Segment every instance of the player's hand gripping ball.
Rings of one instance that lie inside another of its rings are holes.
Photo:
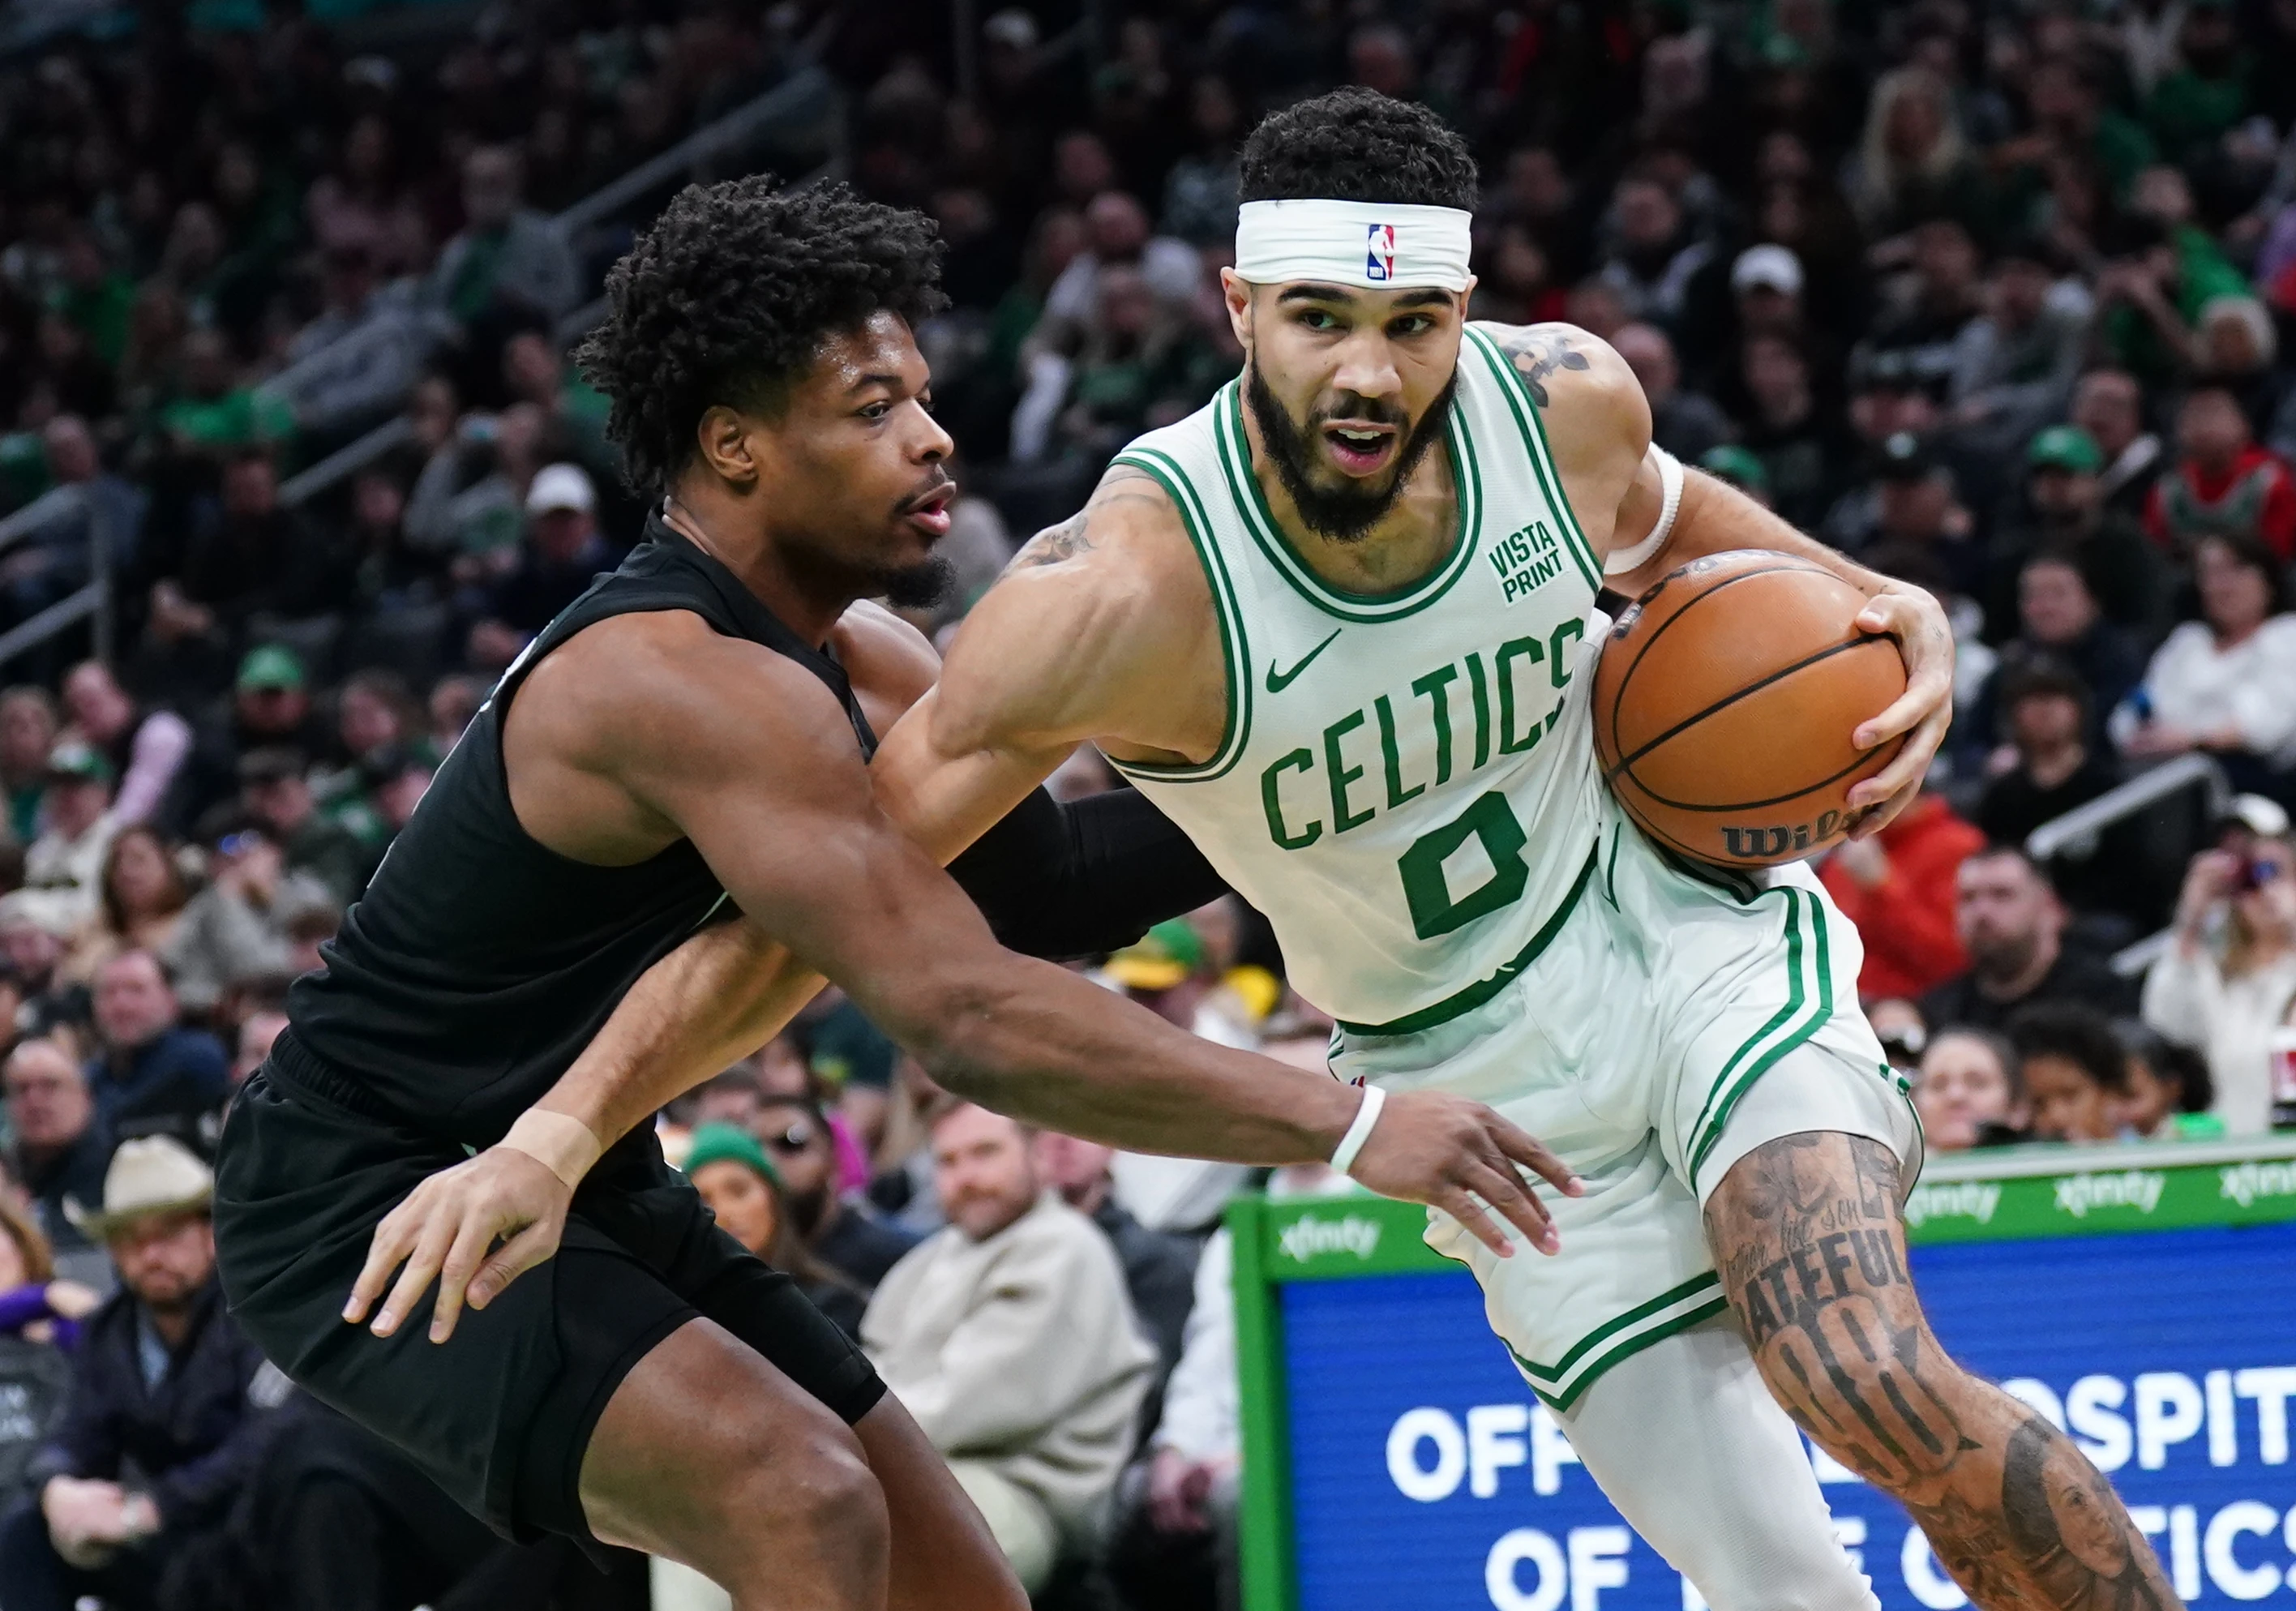
[[[1774,865],[1813,856],[1846,835],[1865,814],[1847,803],[1852,788],[1887,768],[1905,740],[1901,736],[1860,751],[1851,735],[1906,691],[1906,664],[1896,639],[1857,625],[1868,597],[1826,569],[1780,553],[1750,550],[1703,556],[1668,574],[1620,617],[1602,651],[1594,684],[1595,737],[1605,779],[1620,805],[1658,843],[1701,861],[1731,867]]]

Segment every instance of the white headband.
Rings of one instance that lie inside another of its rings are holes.
[[[1246,201],[1240,210],[1234,271],[1242,279],[1259,285],[1309,281],[1378,290],[1432,287],[1455,292],[1466,290],[1470,276],[1472,215],[1464,210],[1432,206],[1307,199]]]

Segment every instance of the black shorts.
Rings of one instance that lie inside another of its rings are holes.
[[[215,1207],[219,1269],[231,1314],[269,1359],[302,1387],[401,1450],[455,1500],[506,1536],[525,1540],[547,1531],[591,1542],[578,1496],[579,1466],[596,1420],[622,1378],[657,1343],[697,1314],[721,1325],[850,1424],[875,1405],[884,1387],[864,1355],[791,1282],[719,1230],[694,1189],[665,1163],[650,1129],[611,1147],[576,1193],[558,1255],[521,1277],[484,1311],[465,1311],[446,1344],[429,1342],[427,1301],[387,1340],[340,1317],[377,1222],[424,1178],[466,1157],[464,1147],[355,1112],[322,1094],[338,1076],[285,1038],[234,1100],[219,1144]]]

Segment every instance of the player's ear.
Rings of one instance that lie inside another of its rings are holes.
[[[750,438],[751,420],[732,407],[719,403],[706,409],[696,427],[697,448],[701,459],[715,473],[734,486],[746,488],[757,482],[761,473]]]
[[[1233,268],[1224,267],[1219,270],[1226,307],[1231,319],[1232,329],[1239,343],[1249,349],[1251,339],[1251,284],[1239,277]]]

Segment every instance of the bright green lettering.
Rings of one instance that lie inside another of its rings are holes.
[[[1545,656],[1538,641],[1528,637],[1511,640],[1501,645],[1495,658],[1495,677],[1498,686],[1501,713],[1500,753],[1508,755],[1529,750],[1543,735],[1545,729],[1533,721],[1527,736],[1516,737],[1517,701],[1509,662],[1516,658],[1528,658],[1534,666]]]
[[[1482,795],[1454,821],[1421,837],[1404,852],[1398,865],[1416,935],[1425,941],[1447,933],[1521,898],[1529,872],[1521,853],[1529,839],[1505,795],[1494,790]],[[1483,884],[1455,899],[1450,892],[1442,864],[1471,838],[1479,838],[1494,871]]]
[[[1572,618],[1560,624],[1551,636],[1548,643],[1549,653],[1550,678],[1554,688],[1562,689],[1567,685],[1571,671],[1564,650],[1565,644],[1571,639],[1584,637],[1586,628],[1583,618]]]
[[[1341,834],[1372,820],[1376,812],[1370,809],[1358,813],[1349,811],[1346,793],[1349,785],[1365,776],[1364,767],[1347,767],[1340,747],[1341,737],[1365,724],[1365,712],[1359,709],[1324,729],[1324,747],[1329,791],[1336,834]]]
[[[1480,769],[1489,759],[1491,734],[1490,715],[1485,670],[1479,653],[1471,653],[1466,657],[1475,719],[1475,746],[1473,769]]]
[[[1411,686],[1414,691],[1430,696],[1437,740],[1437,767],[1435,782],[1438,787],[1448,781],[1452,769],[1452,736],[1449,721],[1447,685],[1457,678],[1457,670],[1456,664],[1447,664],[1436,670],[1414,680]]]
[[[1408,791],[1403,790],[1395,718],[1389,697],[1382,694],[1374,702],[1380,733],[1389,810],[1396,809],[1425,791],[1425,784],[1415,784]]]
[[[1289,769],[1306,773],[1313,772],[1314,760],[1308,749],[1300,747],[1279,758],[1265,769],[1262,778],[1263,802],[1271,837],[1279,847],[1296,851],[1316,842],[1324,831],[1321,821],[1311,821],[1297,834],[1289,832],[1284,824],[1279,793],[1281,775]]]

